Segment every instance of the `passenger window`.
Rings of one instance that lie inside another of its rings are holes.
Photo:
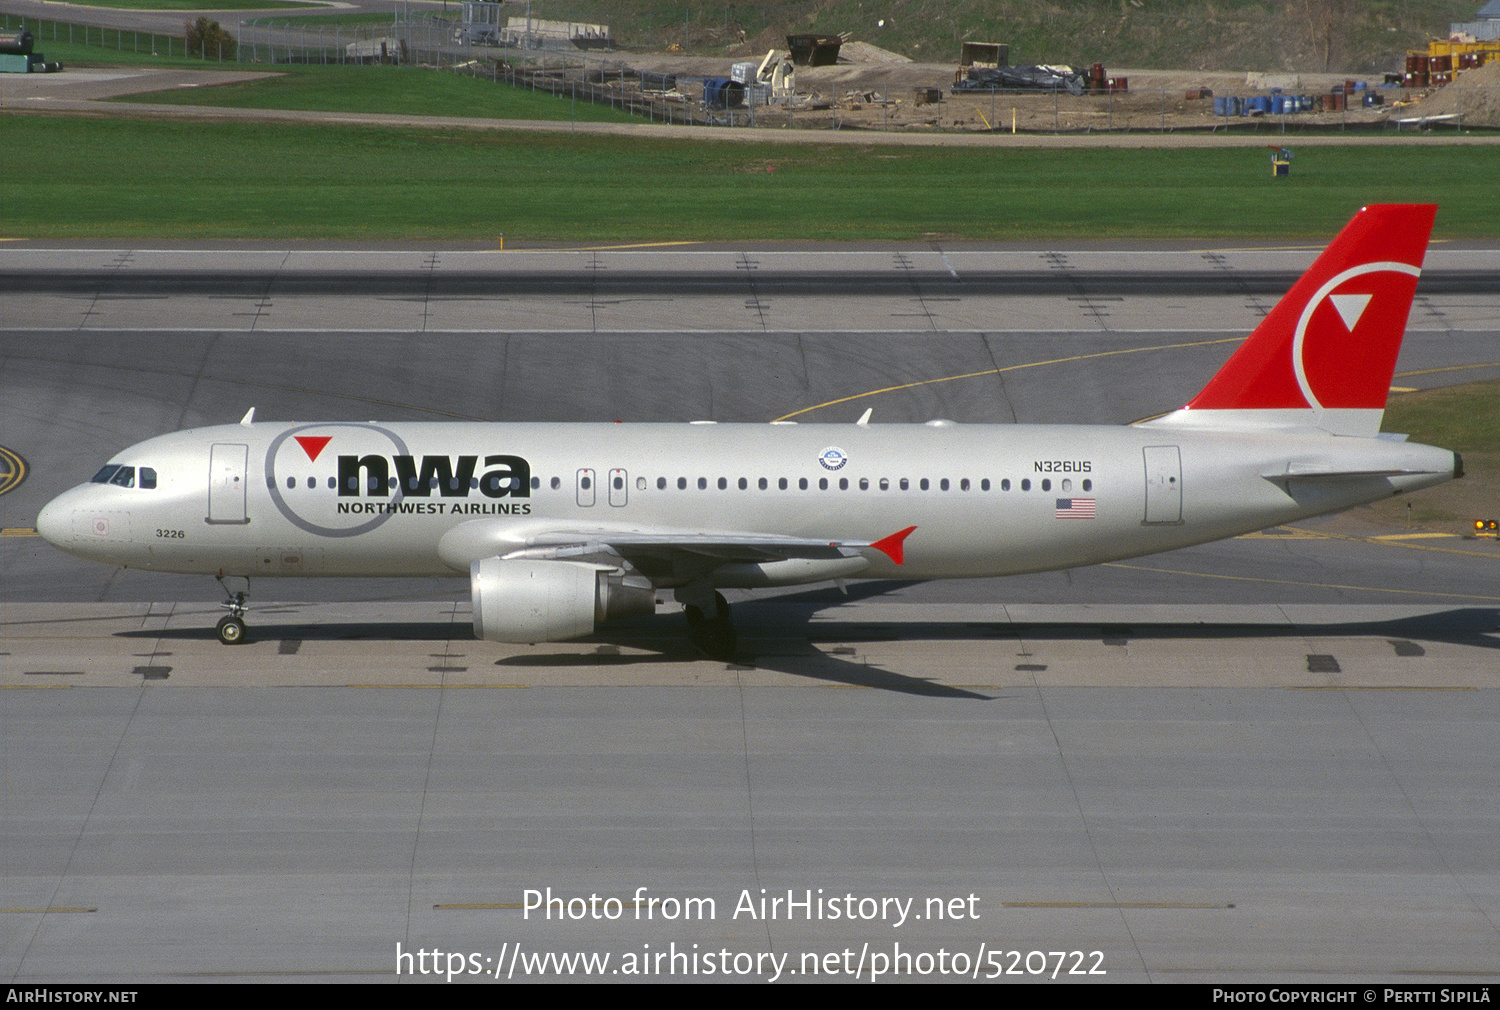
[[[657,480],[657,490],[663,490],[667,489],[668,483],[666,477],[659,477]]]
[[[879,490],[884,491],[889,490],[889,480],[886,478],[881,478],[879,482]]]
[[[1020,486],[1021,491],[1029,491],[1031,488],[1031,483],[1029,479],[1022,479]]]
[[[553,477],[550,481],[550,488],[553,490],[559,490],[560,488],[561,481],[560,477]]]
[[[986,478],[981,481],[981,490],[986,492],[991,490],[991,484],[990,480]]]
[[[899,480],[899,486],[900,490],[904,491],[909,490],[909,481],[906,477]]]
[[[1070,479],[1063,479],[1060,484],[1060,490],[1065,492],[1070,491],[1072,486]]]
[[[818,486],[820,490],[828,490],[829,485],[827,478],[820,478]]]
[[[727,479],[723,477],[719,477],[717,481],[717,486],[719,490],[723,490],[727,489]]]
[[[687,480],[684,476],[677,479],[677,486],[678,490],[685,490],[687,487]]]
[[[1041,483],[1041,490],[1045,492],[1051,490],[1051,483],[1050,479],[1043,479]]]
[[[1002,491],[1007,491],[1011,490],[1011,483],[1009,479],[1002,479],[1000,486]]]
[[[763,477],[758,480],[758,488],[763,491],[768,489],[768,480]]]
[[[861,478],[859,482],[859,490],[865,491],[869,490],[869,480],[866,478]]]
[[[328,489],[333,490],[337,488],[337,478],[330,476],[327,480],[327,485]],[[477,487],[477,479],[475,479],[474,486]]]
[[[943,491],[948,491],[950,487],[949,481],[946,477],[940,480],[939,488]]]
[[[296,486],[296,478],[291,476],[286,478],[286,487],[289,489],[294,489]]]
[[[706,490],[708,485],[707,484],[707,479],[703,477],[699,477],[697,481],[697,485],[699,490]]]
[[[809,485],[807,478],[799,478],[799,490],[807,490]]]
[[[738,479],[738,488],[741,490],[748,490],[748,483],[746,478],[742,477]]]
[[[961,491],[966,491],[970,490],[970,479],[965,478],[961,479],[959,487]]]
[[[1092,484],[1091,480],[1087,479],[1082,481],[1082,489],[1087,492],[1092,490]]]
[[[849,483],[847,478],[840,478],[839,483],[839,490],[848,490]]]
[[[788,480],[785,478],[780,478],[778,481],[778,489],[784,491],[788,489]]]
[[[925,491],[929,490],[929,480],[925,478],[920,480],[919,485],[920,490]]]

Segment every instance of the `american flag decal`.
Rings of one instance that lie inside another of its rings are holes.
[[[1095,498],[1061,498],[1056,500],[1055,519],[1095,519]]]

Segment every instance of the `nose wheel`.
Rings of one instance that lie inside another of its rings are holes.
[[[219,640],[226,645],[242,644],[246,639],[246,624],[241,618],[233,616],[224,616],[217,624],[216,633]]]
[[[228,598],[220,604],[230,612],[218,621],[216,628],[216,634],[220,642],[226,645],[242,644],[247,641],[247,628],[244,618],[247,609],[246,604],[248,597],[249,581],[247,577],[245,591],[231,592],[225,583],[223,575],[217,575],[216,579],[224,590]]]

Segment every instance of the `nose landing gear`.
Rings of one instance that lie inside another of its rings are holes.
[[[216,634],[221,643],[228,645],[243,644],[247,639],[247,628],[244,620],[249,587],[249,579],[245,578],[246,586],[244,591],[234,592],[230,591],[224,581],[224,577],[222,574],[215,577],[228,597],[220,605],[228,610],[229,614],[220,619],[216,627]]]

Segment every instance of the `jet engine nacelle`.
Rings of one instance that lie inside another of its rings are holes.
[[[571,639],[592,633],[599,622],[654,613],[656,593],[649,584],[632,585],[619,568],[571,561],[488,558],[471,564],[471,586],[474,630],[477,638],[508,643],[530,643]]]

